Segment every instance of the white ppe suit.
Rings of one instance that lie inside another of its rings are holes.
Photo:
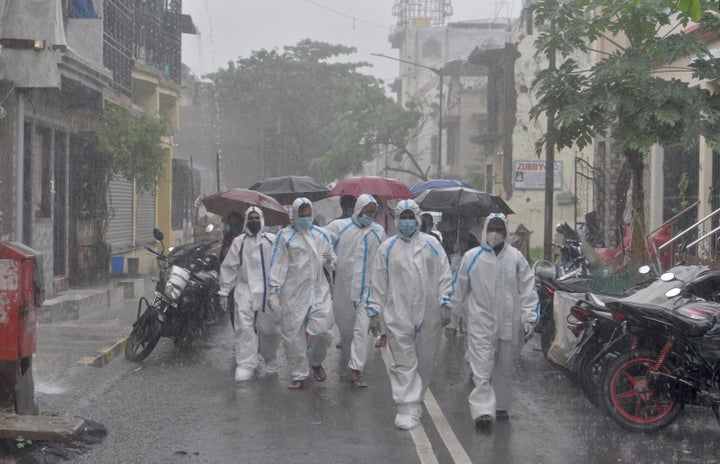
[[[473,421],[484,415],[495,417],[496,410],[509,410],[513,399],[511,379],[524,343],[523,324],[536,322],[538,314],[538,299],[534,284],[534,275],[526,259],[519,250],[504,242],[501,250],[497,254],[487,242],[488,223],[494,219],[501,219],[507,225],[505,215],[496,212],[486,218],[480,241],[481,245],[470,250],[465,253],[453,279],[453,291],[450,306],[454,312],[461,312],[467,323],[467,356],[472,372],[475,386],[468,398]]]
[[[337,258],[334,287],[333,310],[335,321],[339,329],[344,356],[349,360],[348,367],[355,370],[362,371],[369,354],[372,336],[368,336],[369,318],[364,304],[369,290],[369,273],[373,258],[381,243],[387,238],[382,226],[374,221],[366,227],[360,223],[361,211],[369,204],[378,204],[371,195],[365,194],[358,196],[352,217],[332,222],[331,230],[334,234],[333,245]]]
[[[259,365],[258,351],[266,365],[274,365],[280,341],[280,316],[266,308],[266,282],[275,238],[274,234],[263,232],[264,218],[262,211],[254,206],[246,209],[245,216],[244,233],[234,239],[220,269],[220,289],[218,294],[226,296],[234,286],[234,306],[236,327],[235,340],[235,355],[237,367],[250,377]],[[248,215],[254,212],[260,216],[261,230],[254,236],[247,228]]]
[[[279,295],[282,340],[291,375],[292,381],[302,381],[309,375],[309,366],[319,366],[324,359],[332,339],[332,330],[335,324],[332,312],[329,279],[330,273],[334,268],[336,258],[328,234],[320,228],[313,225],[308,229],[304,229],[298,225],[298,211],[301,206],[306,204],[312,207],[312,203],[306,197],[296,198],[292,205],[293,224],[280,230],[277,235],[271,260],[268,283],[268,291]],[[325,264],[322,255],[327,252],[331,255],[331,264]]]
[[[401,200],[395,208],[396,226],[405,210],[413,211],[419,229],[409,237],[400,233],[382,243],[373,262],[371,277],[371,290],[367,305],[370,312],[379,312],[387,327],[388,345],[394,361],[389,369],[393,398],[398,407],[394,425],[402,429],[411,429],[418,425],[422,413],[421,402],[429,384],[434,364],[434,359],[441,337],[441,305],[448,302],[451,289],[451,274],[446,254],[435,238],[419,231],[421,220],[419,206],[412,200]]]

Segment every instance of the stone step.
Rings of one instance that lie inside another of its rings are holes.
[[[29,440],[38,441],[69,441],[76,437],[81,431],[85,424],[84,420],[78,418],[62,417],[56,417],[36,415],[17,415],[13,413],[0,412],[0,438],[5,439],[15,439],[22,437]]]

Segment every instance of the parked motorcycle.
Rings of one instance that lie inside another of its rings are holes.
[[[605,348],[623,334],[622,326],[613,318],[605,303],[617,301],[623,298],[630,302],[639,303],[646,302],[665,303],[665,292],[679,283],[675,273],[679,273],[683,277],[692,281],[685,288],[699,297],[710,299],[711,295],[701,283],[706,268],[697,266],[681,266],[663,274],[656,280],[649,280],[649,284],[641,284],[631,289],[625,297],[611,296],[588,292],[583,299],[576,302],[570,310],[567,318],[568,328],[576,337],[575,343],[567,358],[564,367],[570,371],[578,373],[579,382],[586,396],[595,406],[600,407],[599,390],[603,371],[610,360],[620,353]],[[642,266],[639,271],[642,274],[648,274],[651,270],[646,266]]]
[[[204,240],[171,248],[169,253],[159,252],[149,247],[145,249],[157,258],[160,269],[152,304],[144,296],[139,300],[137,318],[127,342],[125,350],[126,360],[139,362],[145,359],[153,350],[162,336],[173,339],[176,345],[184,347],[203,334],[207,327],[218,322],[223,312],[218,299],[217,292],[219,288],[219,260],[216,254],[211,251],[219,240]],[[162,243],[164,237],[161,231],[154,229],[154,237]]]
[[[667,426],[677,419],[684,404],[693,404],[712,408],[720,424],[720,304],[698,297],[703,294],[710,300],[720,301],[720,271],[710,271],[683,286],[667,291],[668,303],[664,306],[620,300],[606,303],[612,317],[622,328],[623,334],[605,348],[620,353],[609,361],[603,371],[600,395],[601,404],[611,418],[625,428],[633,431],[652,432]]]

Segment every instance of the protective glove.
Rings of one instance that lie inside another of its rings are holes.
[[[226,295],[219,295],[218,298],[219,304],[224,313],[228,311],[228,296]]]
[[[324,263],[326,267],[330,267],[332,264],[332,255],[331,253],[326,251],[323,254]]]
[[[267,298],[267,304],[268,308],[272,311],[274,311],[280,308],[279,294],[272,292],[271,291]]]
[[[450,323],[451,319],[451,309],[450,307],[446,305],[442,305],[441,308],[440,320],[443,327],[447,326]]]
[[[523,330],[525,342],[526,343],[533,338],[534,334],[534,326],[531,322],[527,322],[523,324]]]
[[[380,323],[378,315],[374,315],[370,317],[369,322],[368,333],[371,333],[373,337],[377,337],[380,335],[381,331]]]

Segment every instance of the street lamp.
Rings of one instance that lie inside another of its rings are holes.
[[[438,142],[437,151],[438,155],[437,172],[437,178],[442,178],[442,129],[443,107],[443,72],[439,69],[402,59],[378,53],[371,53],[371,55],[385,58],[420,67],[428,70],[439,76],[439,106],[438,129]]]

